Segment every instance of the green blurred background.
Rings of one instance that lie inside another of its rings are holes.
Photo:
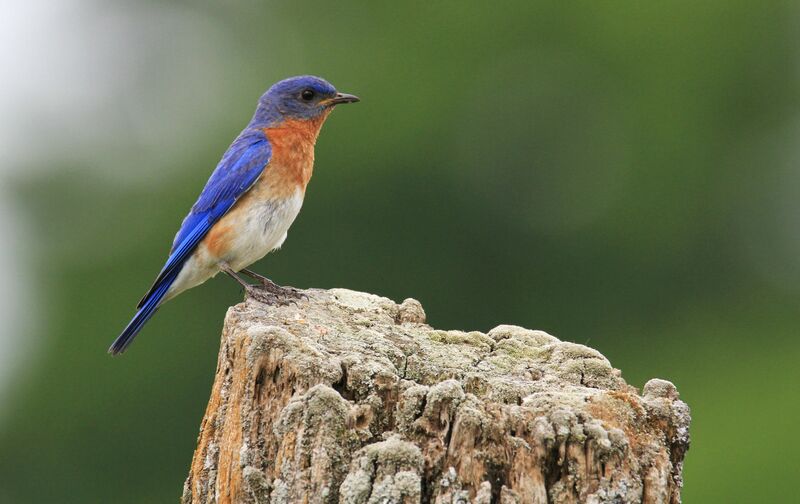
[[[800,290],[800,10],[795,2],[434,2],[400,5],[378,2],[56,2],[51,0],[2,6],[0,129],[0,228],[4,274],[0,283],[0,503],[176,502],[181,492],[215,369],[221,323],[227,307],[242,299],[236,284],[221,277],[176,299],[159,312],[124,358],[111,359],[105,352],[162,264],[175,231],[225,148],[249,119],[258,97],[272,82],[293,74],[316,73],[363,100],[332,115],[318,142],[316,171],[304,205],[283,249],[255,266],[281,283],[305,287],[342,287],[421,300],[436,327],[487,330],[502,322],[532,327],[599,349],[638,388],[653,376],[672,380],[693,410],[692,445],[685,464],[685,503],[794,501],[800,439],[792,434],[800,408],[800,343],[798,333]]]

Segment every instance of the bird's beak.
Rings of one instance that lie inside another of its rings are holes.
[[[321,104],[325,106],[332,106],[343,103],[355,103],[361,100],[356,96],[351,94],[341,93],[336,93],[335,97],[327,99],[322,101]]]

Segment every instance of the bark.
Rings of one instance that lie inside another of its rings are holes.
[[[409,299],[398,305],[386,298],[342,289],[304,291],[308,298],[294,304],[271,306],[251,298],[231,308],[226,316],[215,380],[182,496],[182,503],[542,503],[613,502],[680,503],[682,463],[689,444],[689,410],[671,383],[656,379],[647,382],[640,396],[599,352],[582,345],[561,341],[541,331],[503,325],[486,333],[436,330],[425,324],[425,314],[419,302]]]

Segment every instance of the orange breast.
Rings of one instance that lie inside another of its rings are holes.
[[[264,128],[264,132],[271,144],[271,157],[269,165],[261,180],[266,186],[264,191],[276,197],[291,197],[299,187],[304,192],[313,172],[314,154],[314,148],[320,129],[328,114],[327,112],[314,119],[308,120],[287,120],[274,127]]]
[[[251,189],[238,200],[231,210],[216,223],[201,243],[205,251],[215,258],[224,257],[230,250],[236,229],[251,207],[262,201],[294,197],[298,189],[304,193],[307,185],[312,175],[314,158],[314,146],[321,126],[327,116],[326,113],[316,119],[303,121],[294,120],[284,121],[275,127],[263,129],[271,145],[271,156],[270,161],[264,172]]]

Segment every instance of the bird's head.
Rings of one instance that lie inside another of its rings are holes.
[[[333,85],[321,78],[313,76],[300,76],[289,78],[276,83],[261,97],[253,120],[262,123],[277,123],[287,120],[313,120],[327,115],[333,107],[339,104],[356,102],[360,99],[353,95],[338,92]]]

